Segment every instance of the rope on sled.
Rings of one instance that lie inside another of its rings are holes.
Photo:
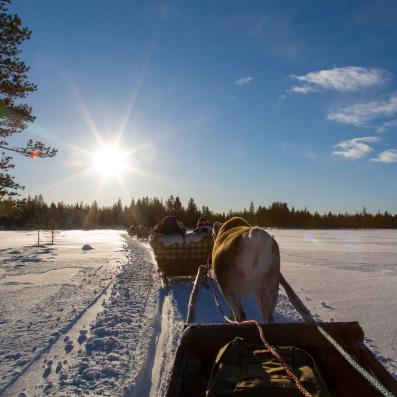
[[[261,340],[266,349],[270,352],[283,367],[287,374],[292,380],[296,385],[301,394],[306,397],[312,397],[312,396],[303,385],[284,360],[273,346],[269,344],[264,334],[263,330],[259,324],[256,320],[247,320],[240,323],[236,321],[229,319],[224,312],[219,302],[214,285],[213,286],[214,279],[210,274],[210,277],[207,273],[211,271],[209,270],[205,274],[211,289],[214,299],[216,305],[219,311],[224,318],[227,323],[234,324],[249,324],[253,325],[257,328]]]
[[[351,355],[345,351],[343,347],[330,335],[329,335],[321,325],[316,323],[317,329],[335,348],[345,359],[354,369],[358,372],[381,394],[386,397],[396,397],[392,393],[383,386],[378,379],[377,379],[367,371],[351,357]]]

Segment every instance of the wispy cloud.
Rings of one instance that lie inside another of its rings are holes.
[[[380,139],[379,137],[371,136],[366,137],[354,138],[350,140],[343,141],[333,146],[338,150],[333,151],[333,155],[342,157],[348,159],[353,160],[360,159],[366,156],[374,150],[368,143],[378,142]]]
[[[397,163],[397,150],[395,149],[389,149],[378,154],[376,158],[371,159],[371,161],[376,162],[380,162],[389,164],[390,163]]]
[[[303,85],[299,86],[294,86],[291,88],[290,88],[288,92],[292,92],[302,94],[306,94],[315,92],[319,91],[316,88],[309,85]]]
[[[388,97],[390,98],[379,100],[375,100],[368,102],[362,102],[346,107],[342,107],[327,115],[327,119],[338,122],[358,126],[364,126],[368,123],[381,117],[397,115],[397,93],[395,92]]]
[[[249,76],[247,77],[242,77],[238,79],[233,83],[239,87],[241,87],[250,83],[253,79],[253,77]]]
[[[316,92],[323,90],[331,90],[343,92],[345,93],[358,91],[365,88],[381,85],[390,79],[390,74],[384,70],[376,68],[369,68],[354,66],[344,67],[327,69],[308,73],[304,75],[290,75],[290,78],[299,82],[301,84],[293,86],[289,90],[289,92],[304,94]]]
[[[380,126],[375,129],[376,132],[381,133],[385,132],[386,130],[390,128],[397,127],[397,119],[393,120],[390,120],[385,122]]]

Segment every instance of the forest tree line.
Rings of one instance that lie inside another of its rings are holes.
[[[126,228],[132,225],[144,225],[150,228],[167,215],[174,215],[188,227],[194,227],[199,217],[205,215],[211,222],[218,221],[222,222],[233,216],[241,216],[251,224],[266,227],[306,228],[397,228],[397,214],[392,215],[388,212],[368,213],[365,208],[359,212],[353,214],[345,213],[334,214],[330,212],[322,214],[315,212],[311,212],[306,209],[298,210],[283,202],[275,202],[268,206],[261,206],[255,207],[252,201],[248,209],[219,213],[210,210],[208,206],[199,207],[192,197],[185,206],[178,196],[171,196],[164,201],[158,198],[143,197],[136,200],[132,199],[129,205],[124,205],[120,199],[114,204],[110,206],[99,206],[95,200],[91,205],[81,203],[67,204],[62,202],[47,204],[41,195],[16,201],[0,201],[0,227],[4,229],[14,229],[18,228],[29,229],[85,229],[108,228]]]

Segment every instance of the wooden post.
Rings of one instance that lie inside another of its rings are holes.
[[[52,235],[51,238],[52,236],[51,245],[54,245],[54,229],[53,227],[51,231]]]
[[[304,321],[310,324],[316,324],[316,322],[312,315],[310,311],[304,304],[281,273],[280,274],[280,283],[283,287],[291,303],[298,312],[302,317]]]
[[[37,232],[37,245],[39,248],[40,244],[40,229],[38,229]]]
[[[188,307],[188,311],[187,316],[186,323],[191,323],[194,321],[195,315],[195,305],[199,289],[200,286],[204,278],[206,270],[206,266],[200,265],[202,266],[199,266],[198,270],[189,300]]]

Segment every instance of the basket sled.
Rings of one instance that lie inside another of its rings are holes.
[[[184,237],[177,235],[159,235],[150,237],[150,244],[153,250],[159,269],[165,277],[180,277],[195,276],[199,267],[206,264],[208,258],[211,254],[213,243],[212,235],[207,233],[189,233]]]

